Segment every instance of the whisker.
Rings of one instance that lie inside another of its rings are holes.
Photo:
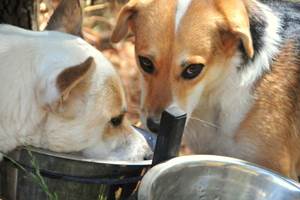
[[[189,119],[196,120],[203,123],[203,124],[216,128],[217,128],[221,127],[211,122],[207,121],[194,117],[189,117],[191,118]]]

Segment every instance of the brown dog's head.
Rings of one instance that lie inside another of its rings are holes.
[[[174,104],[180,107],[190,115],[202,98],[207,98],[212,91],[219,87],[223,80],[229,73],[233,62],[237,62],[236,56],[238,52],[238,48],[242,47],[245,53],[249,58],[253,57],[254,51],[250,31],[247,7],[247,2],[242,0],[174,0],[131,0],[128,4],[123,7],[119,15],[118,21],[112,36],[112,41],[117,42],[125,36],[130,28],[135,36],[136,56],[142,75],[142,111],[144,119],[149,129],[155,132],[158,127],[161,113],[167,107]]]

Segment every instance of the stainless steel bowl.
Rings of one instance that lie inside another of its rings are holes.
[[[145,175],[140,186],[138,197],[139,200],[180,200],[184,199],[189,200],[300,200],[300,185],[292,180],[283,177],[275,173],[245,161],[226,157],[216,156],[198,155],[196,156],[186,156],[175,158],[169,161],[154,167],[149,171]]]

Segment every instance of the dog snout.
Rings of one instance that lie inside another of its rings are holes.
[[[160,120],[156,119],[152,117],[148,117],[147,120],[147,127],[150,131],[154,133],[158,133],[160,126]]]

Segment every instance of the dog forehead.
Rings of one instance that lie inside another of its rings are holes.
[[[177,31],[181,24],[181,20],[186,15],[192,15],[204,13],[214,7],[214,1],[198,0],[150,0],[146,1],[140,0],[137,7],[138,13],[137,11],[139,17],[138,22],[146,26],[150,25],[157,30],[161,26],[167,29],[167,26],[171,26],[175,28],[173,31]],[[165,30],[164,28],[160,30]]]
[[[177,0],[176,10],[175,17],[175,31],[176,33],[180,24],[181,20],[186,13],[192,2],[192,0]]]
[[[174,19],[176,8],[176,1],[170,0],[154,0],[146,4],[140,3],[137,9],[137,13],[135,18],[134,23],[133,29],[135,33],[137,42],[138,48],[148,48],[152,46],[152,44],[159,44],[165,47],[169,40],[173,38],[174,30]]]
[[[175,45],[177,50],[185,51],[192,54],[196,52],[205,54],[209,54],[208,50],[209,50],[213,47],[213,43],[216,42],[218,36],[218,32],[216,31],[218,24],[223,18],[214,5],[211,1],[206,1],[192,0],[186,9],[184,14],[178,14],[179,18],[177,20],[178,22],[175,35]],[[182,4],[182,7],[186,7],[187,5]]]
[[[212,20],[217,20],[220,16],[219,10],[217,9],[216,4],[214,1],[198,0],[178,0],[178,2],[176,12],[176,17],[175,21],[177,22],[176,27],[177,27],[176,31],[179,31],[180,27],[186,24],[188,24],[192,26],[200,22],[203,25],[211,23]]]
[[[188,0],[154,0],[145,4],[141,4],[138,8],[137,16],[133,26],[136,34],[136,47],[139,52],[145,50],[145,52],[162,56],[164,53],[169,52],[172,47],[175,43],[179,43],[179,47],[184,43],[187,45],[197,45],[193,41],[205,39],[209,36],[210,32],[206,27],[210,26],[211,24],[215,23],[214,19],[219,16],[214,7],[214,3],[210,1]],[[187,37],[188,34],[193,37]]]

